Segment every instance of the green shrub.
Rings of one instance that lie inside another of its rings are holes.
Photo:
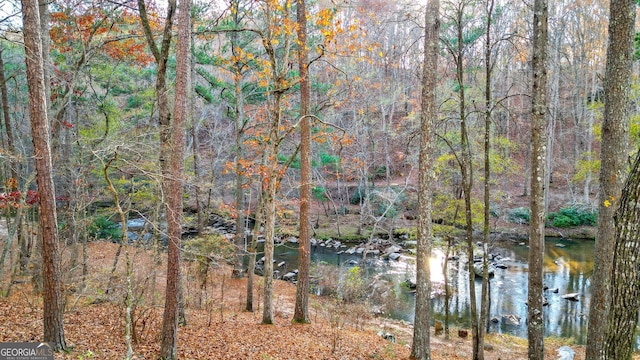
[[[207,265],[211,263],[216,264],[232,259],[235,253],[235,246],[227,240],[224,236],[216,233],[212,233],[186,240],[184,246],[184,259],[190,261],[196,261]]]
[[[320,186],[314,186],[312,189],[313,197],[318,200],[322,202],[326,201],[327,199],[325,195],[326,191],[324,187]]]
[[[510,210],[508,213],[508,221],[514,223],[524,224],[528,224],[530,221],[530,209],[525,207],[518,207],[520,208],[515,208]]]
[[[354,303],[364,298],[366,293],[366,289],[367,285],[364,280],[362,269],[358,266],[354,266],[347,271],[341,278],[339,281],[339,288],[338,293],[343,302],[348,303]]]
[[[320,154],[320,159],[323,166],[328,165],[338,165],[340,162],[340,158],[337,156],[331,155],[325,152],[324,152]]]
[[[90,236],[99,239],[121,239],[123,234],[120,226],[105,216],[100,215],[95,217],[92,223],[89,227],[88,232]]]
[[[358,186],[353,193],[350,198],[350,203],[353,205],[358,205],[362,202],[363,202],[366,195],[366,192],[363,186]]]
[[[396,204],[391,204],[383,202],[379,202],[377,208],[375,212],[375,215],[379,217],[380,216],[384,215],[385,219],[386,218],[392,219],[398,216],[398,211],[395,205]]]
[[[547,217],[548,221],[552,226],[557,227],[564,228],[587,225],[590,226],[595,226],[597,222],[597,212],[585,206],[575,205],[562,208],[557,212],[550,212]]]

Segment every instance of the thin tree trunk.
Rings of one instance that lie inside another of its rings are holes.
[[[117,152],[111,160],[103,165],[103,175],[107,184],[107,188],[114,198],[116,209],[121,221],[123,234],[118,251],[124,246],[125,250],[126,282],[127,283],[125,303],[125,338],[126,352],[125,359],[132,359],[134,355],[132,345],[132,323],[133,301],[133,291],[132,282],[133,270],[132,263],[129,252],[128,241],[127,215],[128,211],[125,211],[121,208],[118,193],[110,179],[108,172],[110,166],[112,162],[117,160]],[[114,265],[114,269],[117,262]]]
[[[534,0],[533,52],[532,68],[533,74],[532,105],[532,143],[531,190],[530,205],[531,211],[528,292],[528,314],[527,318],[528,330],[528,358],[532,360],[544,358],[544,330],[543,307],[543,259],[544,255],[545,197],[544,185],[545,181],[546,145],[546,133],[547,61],[548,55],[547,42],[547,23],[548,11],[547,0]]]
[[[265,179],[266,184],[265,201],[265,235],[264,251],[265,255],[264,268],[264,292],[263,315],[262,324],[274,324],[273,303],[273,267],[274,247],[275,225],[275,214],[276,178],[275,171],[269,171]],[[275,149],[271,149],[269,158],[275,157]]]
[[[244,65],[241,61],[236,61],[233,66],[234,74],[235,110],[235,123],[236,127],[235,131],[236,181],[235,192],[236,190],[236,213],[237,211],[235,240],[236,252],[236,257],[232,276],[235,278],[243,277],[244,271],[243,260],[246,252],[245,247],[244,215],[245,205],[245,192],[244,188],[245,176],[245,170],[242,164],[244,156],[244,133],[245,129],[244,100],[244,95],[242,89],[242,73]],[[239,28],[241,24],[239,9],[239,0],[232,1],[234,14],[233,14],[235,26]],[[230,35],[233,56],[237,56],[237,49],[239,48],[238,39],[239,34],[235,32]]]
[[[435,135],[434,126],[438,116],[438,110],[436,105],[437,68],[439,49],[438,44],[440,24],[439,16],[440,0],[429,0],[425,13],[424,63],[423,71],[421,102],[422,103],[419,162],[419,188],[418,209],[419,213],[418,228],[418,243],[416,265],[417,272],[416,287],[416,302],[413,340],[410,359],[423,360],[431,360],[430,343],[431,313],[431,285],[429,261],[431,253],[432,233],[432,186],[435,176],[433,164],[434,140]]]
[[[264,201],[264,193],[261,191],[258,208],[256,212],[256,217],[254,226],[252,230],[251,240],[249,248],[249,258],[248,269],[247,290],[246,311],[254,312],[253,299],[253,291],[254,287],[255,269],[257,246],[257,239],[260,227],[262,226],[264,215],[263,217]]]
[[[310,212],[311,190],[311,137],[309,113],[310,85],[308,73],[307,25],[305,0],[297,0],[298,41],[299,45],[298,56],[298,63],[300,75],[300,131],[301,135],[300,150],[301,161],[300,172],[301,176],[299,242],[297,289],[293,321],[299,323],[310,323],[308,304],[310,285],[309,280],[310,258]]]
[[[630,204],[620,202],[627,164],[628,120],[630,84],[634,46],[634,30],[636,5],[634,0],[612,0],[610,5],[609,40],[605,78],[605,104],[602,131],[600,186],[598,201],[598,227],[594,252],[594,268],[591,280],[592,288],[592,297],[589,311],[586,360],[598,360],[603,358],[603,350],[606,359],[627,359],[631,356],[623,357],[624,351],[613,349],[619,344],[616,336],[623,338],[625,332],[634,329],[638,316],[626,319],[616,319],[612,317],[621,314],[620,303],[634,298],[612,296],[611,291],[618,292],[633,291],[631,289],[616,288],[624,285],[630,278],[623,279],[629,270],[628,266],[636,264],[638,257],[636,253],[635,261],[625,258],[636,245],[636,241],[630,241],[627,250],[623,241],[634,233],[633,225],[628,223],[627,213],[634,213],[638,211],[627,208]],[[630,328],[610,328],[618,322],[633,321],[634,325]],[[606,336],[607,346],[603,348],[607,319],[609,317],[609,332]],[[620,210],[618,224],[614,224],[614,215],[620,203]],[[634,184],[630,178],[625,190],[632,193]],[[626,194],[625,202],[634,200],[633,194]],[[617,254],[615,260],[616,272],[612,272],[614,264],[614,254]],[[614,312],[608,316],[610,304]],[[620,262],[630,260],[625,264]]]
[[[483,234],[483,273],[481,293],[481,307],[478,331],[478,337],[479,339],[478,346],[483,353],[484,349],[484,339],[485,331],[488,321],[490,307],[489,286],[489,263],[488,265],[489,253],[490,219],[490,179],[491,173],[490,168],[491,128],[492,95],[491,90],[492,81],[491,76],[491,26],[494,2],[493,0],[488,0],[487,9],[487,16],[485,50],[485,112],[484,153],[484,211]]]
[[[160,355],[161,359],[177,359],[177,332],[179,308],[181,303],[180,268],[181,257],[180,252],[181,244],[183,201],[182,203],[184,169],[185,125],[188,114],[188,98],[190,70],[190,10],[190,0],[180,0],[178,17],[178,37],[176,55],[176,95],[174,107],[174,117],[171,131],[172,135],[171,140],[163,141],[161,145],[165,154],[170,154],[169,178],[163,177],[163,190],[167,201],[166,206],[168,238],[168,251],[167,280]]]
[[[464,197],[465,211],[465,224],[467,246],[469,282],[470,310],[470,317],[472,336],[473,360],[482,360],[484,355],[484,350],[481,346],[478,318],[477,304],[475,286],[474,254],[473,233],[473,222],[471,204],[471,192],[473,188],[473,167],[471,153],[471,146],[467,128],[464,73],[463,64],[464,60],[463,45],[464,41],[462,28],[464,8],[464,4],[460,3],[457,13],[457,50],[456,57],[457,79],[459,86],[459,101],[460,123],[461,147],[461,162],[460,164]]]
[[[9,157],[9,163],[11,178],[15,180],[14,184],[17,190],[20,186],[19,168],[20,164],[17,160],[17,155],[14,143],[13,126],[11,120],[9,109],[8,94],[4,69],[4,63],[2,55],[3,49],[1,41],[0,44],[0,99],[2,104],[4,124],[7,136],[7,150]],[[17,241],[19,245],[19,257],[20,271],[25,273],[31,255],[30,251],[31,247],[24,237],[22,226],[23,225],[22,212],[20,212],[20,216],[16,216],[15,221],[17,225]],[[14,189],[7,189],[8,192]],[[8,220],[6,225],[9,226]]]
[[[2,55],[3,51],[2,43],[0,41],[0,98],[3,110],[2,114],[7,135],[7,149],[9,156],[9,160],[11,177],[17,181],[19,181],[17,164],[15,156],[16,156],[13,133],[13,129],[10,117],[9,109],[8,94],[4,69],[4,63]],[[20,186],[17,182],[17,186]]]
[[[54,350],[66,350],[66,344],[63,326],[63,297],[60,276],[60,258],[58,246],[58,235],[54,184],[52,174],[49,122],[47,114],[47,101],[45,89],[45,77],[43,63],[42,40],[40,32],[40,24],[37,0],[23,0],[22,5],[27,75],[29,98],[29,110],[31,125],[31,132],[34,149],[34,158],[39,199],[39,229],[42,239],[42,265],[44,286],[43,303],[44,341],[52,343]]]

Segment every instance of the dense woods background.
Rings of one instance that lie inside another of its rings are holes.
[[[7,296],[24,277],[60,307],[62,294],[96,288],[107,294],[122,285],[127,357],[133,356],[142,294],[165,306],[160,352],[162,358],[176,358],[177,324],[184,322],[184,304],[196,301],[182,293],[181,260],[197,265],[201,289],[206,287],[209,266],[231,264],[233,279],[253,273],[257,237],[266,238],[264,272],[272,274],[273,240],[300,236],[302,265],[311,238],[368,241],[381,234],[419,236],[418,257],[430,253],[432,228],[419,228],[417,219],[462,229],[472,258],[478,233],[493,234],[518,232],[521,224],[551,228],[558,234],[594,234],[578,226],[595,226],[599,207],[617,209],[625,176],[617,171],[617,192],[600,202],[604,190],[600,182],[602,140],[619,145],[618,155],[625,159],[635,152],[639,132],[637,71],[629,58],[625,98],[607,114],[604,103],[607,59],[609,7],[608,1],[543,2],[548,14],[543,41],[545,82],[534,82],[534,33],[534,4],[517,0],[493,1],[447,0],[431,7],[435,27],[425,29],[425,3],[413,1],[343,0],[293,1],[289,0],[169,1],[53,0],[34,11],[37,3],[6,1],[0,4],[1,179],[3,188],[0,199],[7,230],[0,261],[1,292]],[[99,238],[134,246],[120,246],[104,283],[92,284],[90,243]],[[148,250],[157,266],[168,248],[166,295],[156,294],[157,271],[137,269],[130,256],[137,247]],[[310,322],[308,266],[301,266],[295,321]],[[603,117],[619,108],[628,109],[628,128],[611,138],[602,132]],[[273,280],[269,275],[257,285],[263,290],[262,323],[274,323]],[[43,194],[42,169],[38,163],[43,157],[50,160],[52,189]],[[213,230],[220,217],[233,221],[234,234],[222,237]],[[45,326],[45,338],[65,350],[64,333],[47,336],[47,328],[60,326],[61,318]],[[145,237],[127,231],[128,219],[145,219]],[[428,83],[422,69],[431,48],[433,59],[434,83]],[[249,276],[245,310],[254,311],[254,276]],[[51,274],[40,267],[56,263],[57,290],[48,285]],[[472,325],[474,339],[483,339],[482,318],[487,316],[483,307],[479,324]],[[429,48],[423,37],[435,28],[437,47]],[[535,83],[544,88],[542,108],[535,100]],[[474,342],[474,358],[482,358],[483,342]],[[118,259],[123,247],[126,269],[119,268]],[[51,144],[36,142],[39,131]],[[52,194],[52,211],[42,207]],[[433,116],[425,128],[427,104]],[[55,258],[41,259],[42,247]],[[242,261],[246,254],[250,258],[248,272]],[[532,351],[543,354],[541,340]],[[419,158],[428,150],[428,158],[419,165]],[[429,355],[413,350],[415,359]],[[625,13],[636,14],[634,2]],[[39,80],[43,88],[31,93]],[[42,75],[31,74],[39,65]],[[30,51],[42,56],[34,61]],[[182,240],[185,233],[198,235]],[[422,92],[428,86],[431,97]]]

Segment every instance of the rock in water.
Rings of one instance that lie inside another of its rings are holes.
[[[558,360],[573,360],[575,355],[575,351],[571,348],[568,346],[562,346],[556,350],[558,354]]]
[[[481,263],[477,263],[473,265],[474,271],[474,272],[477,277],[482,277],[483,275],[483,270],[484,272],[483,266]],[[489,277],[493,277],[495,274],[495,268],[493,265],[489,265],[488,268],[488,273]]]
[[[410,289],[416,289],[417,285],[418,284],[414,281],[410,279],[406,279],[404,283]]]
[[[282,277],[283,280],[288,281],[292,281],[296,278],[297,274],[293,272],[290,272],[286,274]]]
[[[507,325],[517,326],[520,325],[520,320],[522,319],[516,315],[511,314],[507,315],[503,315],[502,318],[503,323]]]
[[[560,296],[564,299],[570,300],[573,301],[579,301],[579,293],[570,293]]]

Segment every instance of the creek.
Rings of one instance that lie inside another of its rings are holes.
[[[544,292],[549,305],[544,307],[545,319],[545,335],[570,339],[579,345],[586,341],[588,312],[590,300],[590,286],[589,279],[593,271],[593,240],[578,240],[546,238],[544,269],[544,283],[549,289]],[[490,312],[490,333],[505,333],[522,337],[527,337],[526,315],[527,311],[528,247],[521,243],[504,241],[494,243],[491,252],[506,269],[497,268],[490,280],[491,303]],[[408,279],[415,279],[415,261],[411,255],[404,255],[397,260],[383,260],[379,257],[367,257],[362,274],[370,283],[382,279],[391,284],[395,298],[391,309],[386,315],[395,319],[413,322],[415,305],[414,293],[403,283]],[[469,328],[470,308],[467,263],[462,256],[459,260],[450,260],[448,268],[450,294],[449,309],[451,326]],[[339,254],[337,249],[313,246],[311,258],[313,264],[321,263],[335,266],[335,271],[342,274],[352,267],[361,265],[362,255]],[[445,300],[442,289],[444,278],[442,267],[445,255],[440,251],[434,251],[431,260],[431,271],[434,288],[441,288],[432,295],[432,312],[435,319],[444,320]],[[276,245],[275,252],[276,265],[285,262],[280,269],[280,275],[297,268],[297,244],[284,243]],[[481,278],[475,277],[477,299],[480,298]],[[577,300],[563,299],[562,294],[578,293]],[[640,337],[636,337],[636,347],[640,349]],[[315,291],[320,294],[323,290],[316,286]]]
[[[545,335],[569,339],[579,345],[586,342],[588,312],[590,301],[590,279],[594,266],[594,240],[546,238],[544,264],[544,285],[549,288],[544,292],[548,305],[544,307]],[[407,248],[397,260],[384,260],[379,256],[367,256],[363,266],[361,254],[347,254],[345,245],[338,247],[326,247],[319,244],[311,247],[312,277],[315,268],[329,267],[331,275],[337,279],[355,266],[359,266],[365,281],[374,288],[382,282],[388,291],[386,304],[372,304],[378,309],[384,308],[387,317],[412,323],[414,319],[415,301],[414,293],[406,284],[407,279],[415,283],[415,257],[407,254]],[[521,337],[527,337],[526,318],[527,314],[528,260],[529,249],[525,244],[511,241],[495,241],[489,253],[494,256],[494,262],[501,265],[490,280],[490,333],[505,333]],[[451,326],[469,328],[470,306],[468,287],[468,264],[464,256],[450,260],[447,271],[449,282],[449,319]],[[433,319],[444,321],[445,306],[443,261],[445,256],[442,251],[434,249],[430,263],[432,282],[434,286],[431,303]],[[274,266],[277,278],[297,269],[298,243],[285,241],[275,245]],[[319,295],[325,293],[323,280],[313,282],[313,291]],[[132,219],[129,225],[130,229],[143,229],[144,220]],[[481,290],[481,278],[475,276],[475,285],[478,302]],[[579,293],[576,300],[563,299],[562,294]],[[226,228],[233,225],[215,224],[222,233],[230,233]],[[640,333],[636,338],[636,349],[640,350]],[[257,251],[262,251],[263,243],[259,242]]]

